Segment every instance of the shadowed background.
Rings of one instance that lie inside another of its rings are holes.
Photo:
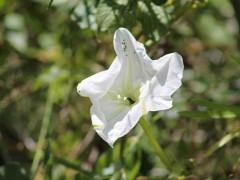
[[[154,152],[148,140],[144,135],[141,128],[137,126],[125,137],[117,141],[114,149],[110,148],[94,131],[91,125],[90,115],[89,111],[91,104],[88,98],[83,98],[76,93],[76,86],[81,80],[93,74],[108,68],[116,55],[113,48],[113,33],[117,28],[122,27],[128,28],[139,41],[144,43],[150,57],[156,59],[168,53],[177,52],[183,56],[185,67],[183,85],[174,95],[174,106],[170,110],[150,113],[146,117],[155,136],[167,154],[175,161],[171,177],[181,179],[240,179],[240,173],[240,120],[240,59],[239,48],[240,0],[188,0],[170,0],[166,1],[156,0],[56,0],[52,1],[44,0],[24,0],[20,1],[8,0],[0,0],[0,166],[0,179],[12,179],[17,178],[28,179],[31,173],[35,175],[35,179],[135,179],[145,179],[158,178],[167,179],[167,172],[163,165]],[[32,165],[36,150],[40,151],[39,162],[35,163],[35,171]]]

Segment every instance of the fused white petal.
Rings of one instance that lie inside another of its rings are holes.
[[[105,94],[113,83],[115,79],[119,72],[121,66],[120,65],[118,58],[116,57],[114,61],[108,70],[98,73],[85,79],[78,85],[77,90],[81,96],[84,96],[94,98],[99,98]]]
[[[183,72],[183,64],[182,57],[176,53],[168,54],[157,60],[152,61],[146,53],[143,44],[137,42],[130,32],[127,29],[121,28],[115,32],[114,39],[114,46],[117,56],[109,69],[94,75],[84,80],[78,85],[77,89],[81,96],[85,96],[90,98],[93,104],[90,111],[93,126],[97,133],[112,147],[116,140],[129,132],[136,124],[142,115],[146,114],[149,111],[155,111],[168,109],[172,107],[172,100],[171,96],[181,85],[181,80]]]
[[[114,142],[120,137],[121,137],[128,133],[136,124],[142,115],[142,105],[140,102],[132,107],[123,108],[125,107],[114,107],[112,114],[108,116],[112,116],[111,118],[106,120],[100,109],[94,105],[91,108],[91,114],[92,122],[94,126],[98,125],[95,129],[98,134],[107,142],[108,142],[111,147],[113,147]]]
[[[141,95],[141,98],[145,99],[146,105],[148,107],[148,111],[155,111],[168,109],[172,107],[172,100],[171,95],[181,86],[181,82],[183,71],[183,67],[184,69],[182,58],[179,54],[175,53],[174,53],[163,56],[158,60],[152,61],[152,65],[156,72],[155,74],[149,82],[147,82],[143,88]]]

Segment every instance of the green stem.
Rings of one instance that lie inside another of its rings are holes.
[[[177,9],[174,13],[172,21],[174,22],[185,14],[192,6],[192,2],[188,1],[190,2],[186,2],[182,7]]]
[[[159,145],[157,141],[154,137],[147,123],[146,122],[142,116],[139,121],[139,122],[145,133],[149,139],[155,151],[161,160],[168,170],[171,170],[172,166],[172,164],[170,160],[166,154],[164,153],[160,145]]]
[[[61,164],[68,168],[74,169],[75,170],[84,174],[90,175],[91,173],[88,171],[84,169],[83,170],[79,164],[75,164],[64,159],[60,157],[54,156],[53,157],[53,162],[56,164]]]
[[[36,152],[34,156],[33,161],[31,168],[31,179],[34,179],[36,173],[43,153],[43,150],[47,134],[49,127],[50,121],[50,117],[52,109],[53,104],[53,100],[51,96],[51,89],[49,86],[47,101],[46,103],[44,115],[41,128],[38,142],[36,148]]]
[[[50,0],[48,6],[48,8],[49,10],[53,2],[53,0]]]

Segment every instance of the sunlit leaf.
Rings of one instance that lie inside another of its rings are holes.
[[[19,14],[15,13],[11,13],[13,14],[7,14],[9,15],[5,16],[4,23],[5,27],[9,29],[10,30],[21,31],[25,29],[25,25],[23,16]]]
[[[138,1],[138,11],[137,13],[139,22],[142,24],[142,30],[145,36],[152,40],[159,41],[161,37],[165,35],[167,31],[167,29],[170,23],[171,17],[168,11],[164,8],[153,3],[149,1]]]
[[[115,172],[111,178],[108,180],[128,180],[128,179],[124,170],[123,168],[121,171]]]
[[[209,156],[218,149],[222,147],[232,140],[233,139],[240,136],[240,130],[238,130],[238,131],[230,133],[226,135],[220,140],[210,147],[209,150],[204,154],[207,156]]]
[[[75,8],[72,14],[71,18],[75,21],[76,21],[80,28],[83,29],[89,28],[96,31],[97,27],[95,16],[96,10],[97,0],[83,0],[85,1],[80,1]]]
[[[122,27],[129,28],[133,27],[136,23],[136,17],[134,14],[134,9],[133,9],[135,2],[131,1],[121,0],[112,1],[114,0],[101,0],[97,8],[96,16],[96,20],[99,27],[101,31],[109,31],[114,32],[117,28]]]
[[[16,32],[12,31],[11,31],[7,33],[6,37],[10,44],[17,50],[21,52],[24,52],[27,48],[28,44],[27,46],[27,35],[25,31]]]
[[[130,29],[140,23],[142,28],[142,33],[148,38],[158,42],[160,38],[165,35],[169,26],[171,21],[170,10],[157,5],[149,1],[144,0],[140,1],[136,1],[130,0],[129,1],[123,0],[118,0],[114,1],[108,0],[101,0],[97,8],[96,17],[97,23],[99,26],[101,31],[113,31],[120,27],[124,27]]]

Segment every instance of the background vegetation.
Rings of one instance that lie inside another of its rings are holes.
[[[210,179],[240,179],[240,58],[239,47],[240,1],[235,0],[95,0],[0,0],[0,166],[0,179],[14,180],[29,179],[110,179]],[[173,171],[168,173],[148,142],[141,129],[138,125],[125,137],[118,141],[113,150],[96,134],[91,126],[89,109],[91,104],[88,98],[80,97],[76,91],[77,84],[83,79],[95,73],[108,68],[115,56],[112,43],[114,31],[119,27],[127,27],[139,41],[144,43],[150,56],[154,59],[171,52],[178,52],[183,56],[185,67],[183,85],[174,95],[174,106],[171,110],[149,113],[146,117],[155,135],[167,154],[174,160]]]

